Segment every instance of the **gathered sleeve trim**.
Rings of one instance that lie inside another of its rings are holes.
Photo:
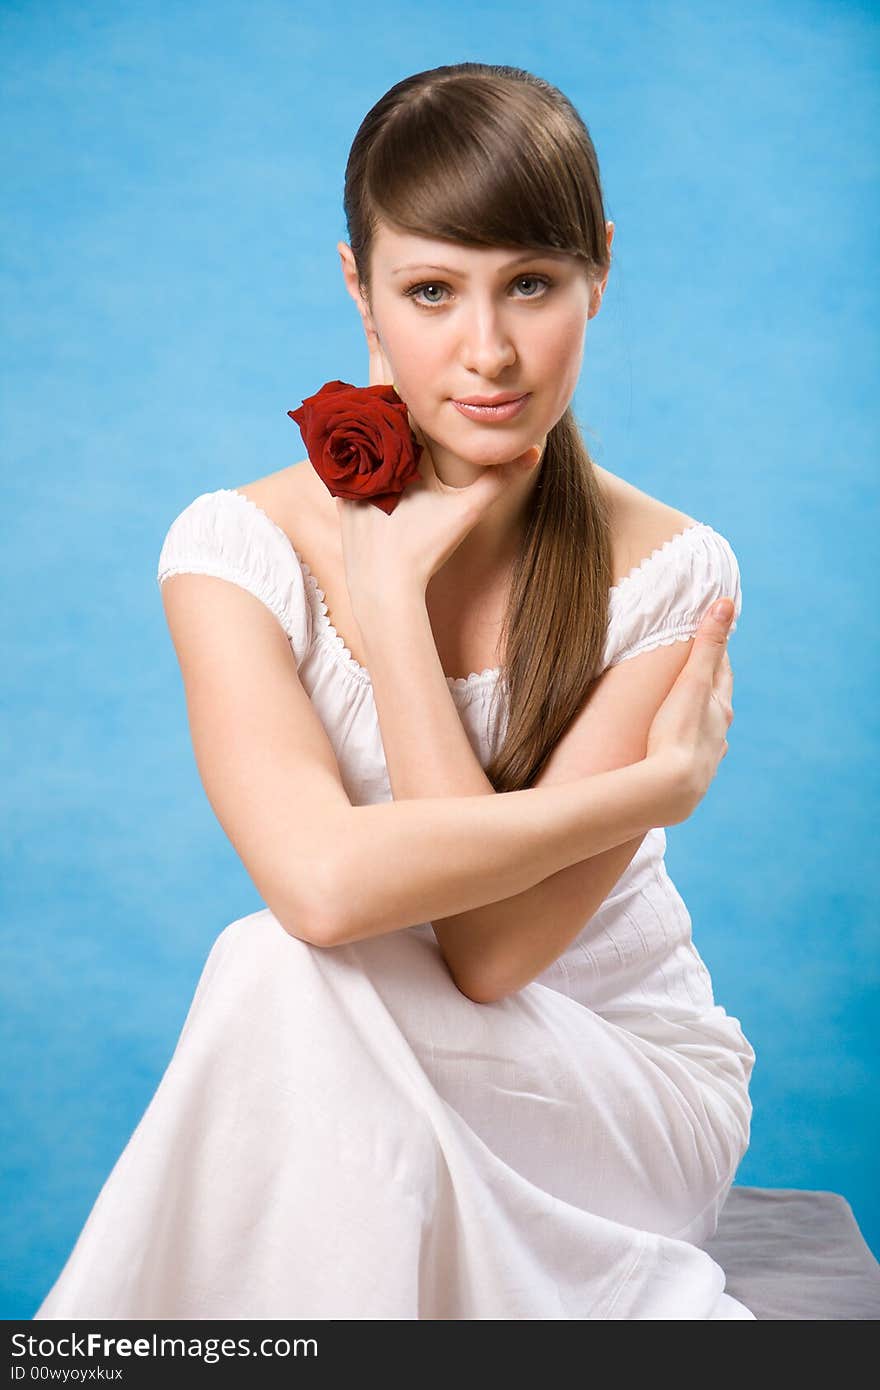
[[[286,632],[299,668],[312,642],[313,619],[300,560],[283,530],[246,496],[228,488],[198,495],[173,521],[165,536],[159,556],[157,578],[159,586],[174,573],[199,573],[225,579],[250,592],[270,610]]]
[[[735,632],[742,607],[741,578],[735,553],[726,538],[705,523],[696,523],[663,545],[610,592],[609,620],[604,662],[607,667],[677,641],[688,641],[696,634],[707,611],[715,600],[725,596],[734,599],[735,612],[730,632]]]

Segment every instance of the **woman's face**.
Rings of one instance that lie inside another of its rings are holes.
[[[461,470],[456,460],[479,466],[506,462],[536,443],[541,445],[572,399],[581,368],[586,324],[598,308],[601,295],[578,258],[565,253],[523,253],[518,248],[486,249],[396,231],[382,223],[372,246],[371,306],[360,299],[350,251],[343,253],[349,290],[376,330],[398,392],[426,437],[440,477]],[[508,421],[476,419],[459,412],[453,401],[476,396],[492,396],[530,393],[524,409]]]

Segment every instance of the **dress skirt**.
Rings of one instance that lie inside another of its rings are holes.
[[[102,1187],[79,1238],[35,1319],[754,1319],[753,1312],[724,1292],[725,1274],[704,1250],[749,1140],[748,1046],[722,1010],[702,1016],[671,1006],[661,1014],[629,1004],[597,1011],[537,981],[493,1004],[476,1004],[455,987],[429,923],[338,947],[321,948],[292,937],[266,909],[229,923],[210,949],[172,1058],[137,1127]]]

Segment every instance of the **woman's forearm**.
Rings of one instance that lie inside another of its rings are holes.
[[[468,738],[440,661],[424,596],[403,589],[383,595],[381,605],[358,612],[358,623],[367,658],[389,776],[395,799],[496,794]],[[610,891],[642,842],[641,836],[554,873],[516,895],[431,922],[434,936],[456,985],[472,998],[488,998],[521,987],[550,965],[565,950]]]
[[[389,779],[395,800],[428,797],[490,795],[496,794],[473,749],[452,696],[439,657],[424,596],[412,590],[383,596],[382,604],[374,610],[359,608],[357,619],[365,649],[378,716]]]
[[[323,945],[343,944],[477,908],[524,891],[557,871],[646,833],[650,828],[677,823],[687,791],[684,774],[655,756],[624,767],[567,783],[481,796],[418,799],[348,807],[325,830],[324,876],[310,908]],[[299,882],[316,883],[316,876],[292,865]]]

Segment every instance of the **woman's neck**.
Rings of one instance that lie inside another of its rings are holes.
[[[520,547],[530,513],[534,491],[539,482],[542,465],[540,461],[533,469],[514,473],[505,483],[499,495],[468,533],[443,566],[443,573],[450,581],[454,577],[470,583],[491,583],[496,576],[507,573]],[[474,482],[484,470],[462,460],[444,458],[435,467],[439,479],[448,486],[463,488]]]
[[[434,584],[434,588],[453,589],[460,586],[467,588],[491,588],[509,574],[525,531],[533,492],[539,481],[542,463],[533,469],[510,479],[497,499],[465,537],[435,577],[442,576],[442,585]],[[326,530],[325,536],[334,538],[334,549],[341,556],[341,537],[334,499],[313,468],[305,467],[305,480]],[[448,469],[442,480],[449,486],[466,486],[464,482],[449,482]],[[469,471],[471,479],[479,476],[472,465],[460,460]]]

